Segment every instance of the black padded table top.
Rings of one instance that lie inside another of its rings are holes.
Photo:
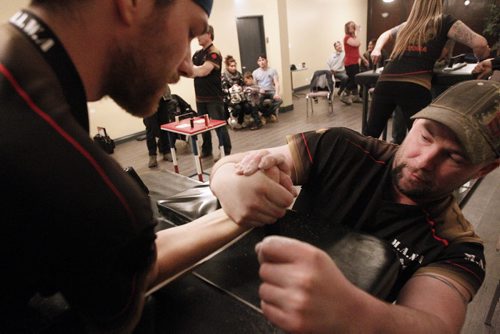
[[[267,236],[272,235],[278,235],[298,239],[316,246],[323,250],[331,256],[344,274],[352,283],[375,296],[382,298],[386,297],[396,278],[400,267],[399,261],[393,248],[382,240],[371,236],[357,233],[325,221],[316,220],[299,214],[293,211],[288,211],[286,215],[275,224],[253,230],[239,241],[195,269],[194,274],[211,284],[229,293],[242,302],[255,309],[259,309],[260,301],[258,295],[258,288],[261,282],[258,274],[259,266],[256,254],[254,250],[257,243]]]
[[[275,224],[253,230],[235,243],[189,273],[163,287],[152,295],[136,333],[283,333],[280,329],[276,328],[265,319],[259,308],[258,288],[260,284],[258,273],[259,266],[254,249],[256,243],[269,235],[280,235],[296,238],[317,246],[326,251],[334,260],[349,280],[364,290],[382,298],[386,295],[399,271],[400,265],[394,250],[384,242],[376,238],[351,231],[344,228],[303,216],[293,211],[289,211],[286,216]]]

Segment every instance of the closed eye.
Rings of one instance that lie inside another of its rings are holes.
[[[427,135],[423,133],[421,134],[421,138],[423,141],[428,143],[431,142],[430,136]]]
[[[458,153],[454,152],[449,152],[448,155],[450,159],[454,162],[458,164],[463,164],[467,162],[467,159],[462,155]]]

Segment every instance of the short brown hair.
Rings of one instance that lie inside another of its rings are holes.
[[[345,34],[347,35],[351,34],[349,32],[349,27],[351,24],[355,24],[355,22],[353,21],[347,21],[349,22],[345,23],[344,30],[345,30]]]
[[[214,30],[213,26],[209,25],[208,28],[207,33],[210,34],[211,38],[211,39],[213,42],[215,38],[214,34]]]
[[[252,78],[253,80],[253,76],[251,72],[250,71],[246,71],[243,76],[244,79]]]

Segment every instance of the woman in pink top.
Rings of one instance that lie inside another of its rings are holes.
[[[368,60],[361,55],[359,48],[361,44],[360,40],[357,36],[357,31],[361,28],[352,21],[348,21],[345,25],[344,47],[345,51],[345,57],[344,61],[346,72],[349,78],[346,87],[345,94],[341,97],[341,101],[347,104],[351,104],[353,102],[361,102],[358,92],[357,86],[355,83],[355,75],[359,73],[359,59],[361,58],[364,64],[368,67]]]

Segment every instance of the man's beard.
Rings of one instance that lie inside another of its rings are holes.
[[[130,51],[121,48],[117,48],[114,53],[113,62],[107,76],[106,92],[116,103],[129,113],[135,116],[142,117],[146,117],[151,115],[157,110],[158,104],[168,78],[159,76],[160,70],[155,71],[147,64],[141,56],[139,50],[132,50],[132,46],[129,46]],[[171,78],[169,81],[173,82],[179,80]],[[150,52],[150,50],[144,50],[145,53]]]
[[[432,196],[432,190],[430,182],[425,182],[418,185],[414,185],[411,189],[403,188],[400,182],[403,176],[402,170],[408,166],[404,163],[402,163],[393,168],[391,172],[392,180],[394,185],[399,192],[411,199],[416,201],[428,199]]]

